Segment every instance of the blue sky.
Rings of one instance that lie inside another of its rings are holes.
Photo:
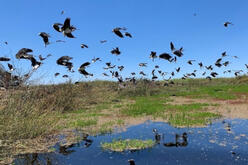
[[[195,69],[199,70],[198,65],[189,66],[186,62],[190,59],[195,59],[197,62],[202,61],[204,65],[208,65],[213,64],[223,51],[232,56],[238,56],[239,60],[227,56],[226,60],[231,60],[231,65],[227,68],[232,70],[245,69],[244,63],[248,63],[247,53],[248,35],[248,0],[172,0],[127,0],[123,1],[117,0],[82,0],[78,1],[52,0],[6,0],[1,2],[0,9],[1,26],[0,35],[0,46],[1,56],[14,58],[18,50],[24,47],[34,49],[34,55],[42,54],[44,56],[50,53],[52,57],[45,61],[34,76],[34,79],[42,76],[42,83],[53,83],[66,81],[62,77],[54,78],[54,73],[57,72],[70,75],[74,81],[82,80],[86,80],[83,76],[76,72],[72,74],[67,72],[66,68],[56,65],[56,60],[60,57],[66,55],[73,57],[74,71],[83,63],[89,61],[94,57],[99,57],[104,61],[101,63],[97,62],[89,67],[86,71],[94,73],[94,77],[87,80],[98,79],[107,79],[101,75],[106,62],[111,62],[118,65],[124,65],[123,77],[128,77],[132,71],[137,72],[142,70],[149,74],[155,65],[160,65],[162,70],[168,72],[175,70],[178,66],[182,66],[182,72],[175,77],[181,77],[183,73],[191,72]],[[178,60],[177,64],[171,64],[166,61],[157,59],[153,62],[149,57],[150,51],[155,51],[159,54],[165,52],[170,52],[169,43],[172,41],[177,48],[183,46],[184,50],[184,56]],[[59,22],[63,23],[66,17],[71,17],[71,24],[80,29],[72,33],[78,38],[74,39],[65,38],[62,34],[55,31],[52,27],[53,23]],[[133,39],[127,38],[122,39],[116,36],[111,32],[114,27],[126,27],[133,36]],[[38,35],[39,32],[48,32],[51,36],[50,40],[52,43],[45,48],[42,40]],[[21,60],[13,60],[15,65],[25,71],[31,68],[29,61]],[[118,46],[122,54],[117,57],[109,53],[111,49]],[[141,62],[148,62],[148,68],[142,69],[137,66]],[[225,28],[222,24],[227,21],[231,21],[235,25]],[[87,44],[90,49],[80,49],[81,42]],[[225,68],[215,69],[223,77],[222,73]],[[67,41],[65,43],[54,43],[58,39]],[[104,44],[100,44],[99,40],[107,40],[108,42]],[[63,9],[65,11],[64,16],[60,14]],[[3,44],[4,41],[8,41],[8,45]]]

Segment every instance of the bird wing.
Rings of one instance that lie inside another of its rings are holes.
[[[81,68],[85,67],[91,64],[89,63],[91,62],[87,62],[83,63],[80,67]]]
[[[71,34],[73,33],[66,33],[65,35],[69,38],[76,38]]]
[[[174,51],[175,49],[174,45],[171,41],[170,44],[171,51]]]
[[[114,28],[114,33],[121,38],[125,37],[123,35],[119,30],[115,29]]]
[[[61,26],[63,25],[59,23],[55,23],[54,25],[53,23],[53,27],[56,31],[61,32],[61,30],[59,26]]]
[[[64,24],[62,28],[65,29],[70,27],[70,18],[66,18],[64,22]]]

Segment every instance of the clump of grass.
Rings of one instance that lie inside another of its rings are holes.
[[[57,117],[53,115],[57,112],[61,112],[61,113],[72,110],[75,106],[73,100],[74,96],[72,92],[72,84],[64,84],[66,85],[50,86],[42,86],[26,88],[19,90],[13,91],[9,91],[7,96],[8,104],[6,104],[0,112],[0,140],[14,140],[23,139],[34,138],[38,136],[47,134],[54,131],[57,121]],[[50,116],[54,116],[53,120]]]
[[[179,93],[178,94],[178,95],[183,96],[189,96],[193,98],[203,98],[208,97],[218,99],[228,100],[233,99],[237,99],[237,93],[247,93],[248,91],[248,86],[246,85],[233,85],[227,84],[229,85],[225,85],[209,86],[210,85],[204,86],[200,86],[191,90],[186,91]]]
[[[130,139],[125,139],[127,140],[113,140],[112,142],[108,143],[101,143],[101,147],[105,150],[109,150],[118,152],[122,152],[128,150],[140,150],[153,147],[156,143],[152,140],[151,139],[147,140]]]
[[[210,112],[206,112],[204,111],[204,107],[209,106],[209,104],[203,103],[192,103],[194,104],[175,105],[169,105],[171,104],[166,105],[167,113],[164,118],[166,118],[169,122],[171,125],[179,127],[199,126],[203,126],[209,123],[211,119],[221,117],[219,116],[221,115]]]
[[[112,133],[113,125],[116,123],[114,121],[111,121],[103,123],[97,131],[98,133],[103,134]]]
[[[71,123],[70,126],[70,127],[77,128],[81,128],[88,127],[94,125],[98,124],[97,123],[97,120],[95,119],[84,120],[86,119],[81,120],[83,119],[79,120],[81,119],[77,120]]]
[[[130,104],[132,105],[127,106],[127,109],[125,109],[121,112],[124,113],[126,115],[135,117],[145,115],[156,115],[161,113],[164,112],[165,106],[164,108],[164,104],[163,106],[165,100],[161,99],[158,99],[154,97],[139,97],[135,98],[135,104]]]
[[[182,127],[199,126],[203,126],[210,123],[211,121],[211,119],[220,117],[220,115],[208,112],[194,112],[190,113],[181,113],[171,114],[169,118],[169,123],[174,126],[178,127]]]
[[[194,104],[190,104],[176,105],[168,104],[165,106],[167,110],[171,110],[184,111],[189,111],[202,109],[202,108],[210,105],[206,103],[192,103]]]
[[[125,124],[125,121],[120,119],[119,119],[116,121],[117,125],[121,126]]]

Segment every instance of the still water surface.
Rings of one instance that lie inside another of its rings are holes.
[[[136,164],[137,165],[163,165],[167,164],[194,165],[192,164],[201,165],[223,165],[232,165],[236,164],[243,165],[248,165],[248,120],[242,120],[238,119],[234,120],[227,120],[218,121],[204,128],[175,128],[166,123],[149,121],[143,124],[130,127],[125,132],[118,132],[110,134],[97,136],[94,137],[90,136],[86,139],[68,148],[59,147],[59,144],[55,145],[56,151],[53,153],[48,153],[19,155],[15,160],[14,163],[18,165],[40,164],[79,165],[129,165],[128,159],[134,159]],[[110,142],[114,139],[155,139],[154,135],[152,131],[155,127],[163,137],[160,142],[152,148],[139,151],[128,151],[120,153],[117,152],[103,151],[100,146],[101,142]],[[175,139],[176,133],[180,136],[177,144]],[[187,133],[187,138],[182,138],[183,133]]]

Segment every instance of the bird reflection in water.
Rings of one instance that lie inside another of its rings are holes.
[[[188,137],[186,132],[185,131],[182,135],[176,134],[175,137],[175,143],[173,142],[164,143],[163,145],[166,147],[186,147],[188,145],[188,141],[187,139]]]

